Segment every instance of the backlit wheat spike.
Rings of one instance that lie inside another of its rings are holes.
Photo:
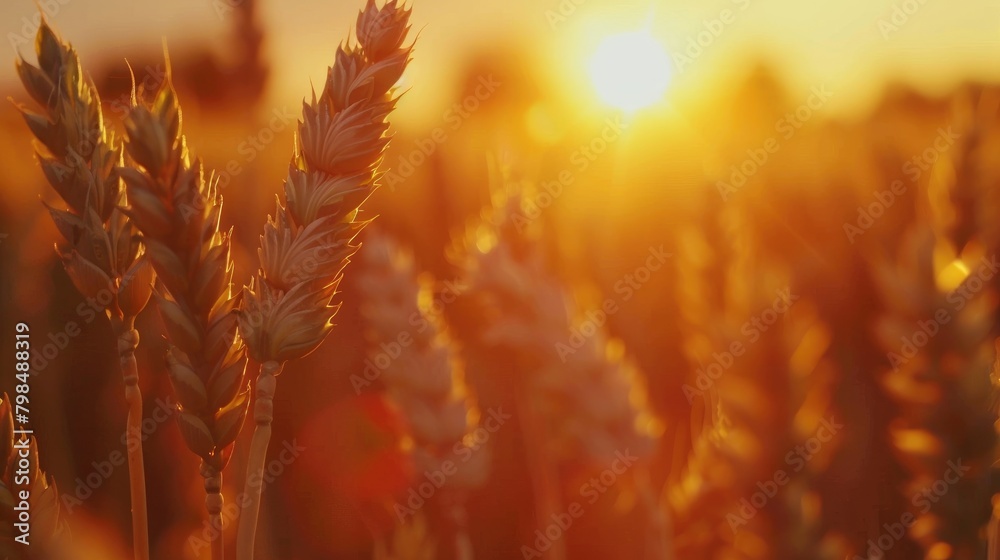
[[[65,554],[63,539],[68,536],[68,529],[61,513],[60,497],[55,483],[41,470],[35,437],[15,434],[11,403],[6,392],[0,402],[0,457],[3,469],[0,479],[0,518],[3,522],[0,526],[0,556],[10,560],[18,560],[22,558],[54,557],[58,553]],[[22,508],[15,510],[21,501],[18,495],[21,490],[28,490],[30,494],[29,506],[30,510],[29,545],[15,540],[20,533],[14,525]],[[22,460],[27,459],[27,469],[23,468]]]
[[[374,355],[381,351],[382,345],[399,344],[401,353],[383,370],[381,379],[391,399],[399,406],[408,422],[415,445],[413,451],[417,473],[442,472],[442,463],[449,461],[459,469],[446,480],[444,489],[453,496],[436,500],[455,531],[454,552],[456,560],[472,559],[471,543],[465,525],[465,495],[469,489],[483,483],[488,472],[489,454],[486,448],[465,447],[472,453],[467,460],[460,460],[459,449],[465,445],[463,441],[475,427],[479,413],[464,384],[462,371],[440,319],[429,306],[430,285],[420,286],[411,256],[402,253],[388,237],[369,231],[361,257],[363,266],[357,284],[364,299],[361,312],[367,323]]]
[[[239,313],[240,326],[251,357],[262,364],[257,382],[254,415],[256,426],[250,454],[247,480],[263,471],[272,420],[275,378],[288,360],[300,358],[318,347],[332,328],[331,321],[340,304],[332,304],[343,270],[359,246],[353,241],[367,221],[361,216],[361,205],[377,186],[377,169],[388,141],[388,116],[397,101],[393,88],[407,65],[412,47],[403,46],[409,27],[410,10],[393,0],[379,8],[370,0],[356,19],[357,45],[341,44],[320,96],[303,104],[303,118],[298,127],[298,138],[284,185],[284,205],[279,202],[274,215],[265,225],[259,250],[260,268],[245,292],[244,304]],[[240,560],[252,560],[261,488],[247,488],[250,501],[240,521],[237,553]]]
[[[99,98],[92,81],[84,75],[78,55],[70,45],[60,40],[44,20],[38,29],[35,45],[38,68],[21,59],[17,60],[17,71],[26,90],[42,108],[42,113],[21,109],[26,122],[41,146],[37,158],[48,181],[67,205],[67,211],[46,206],[66,244],[57,248],[67,273],[78,290],[85,296],[104,305],[114,331],[129,409],[127,421],[128,455],[135,559],[148,559],[148,540],[144,472],[140,431],[142,419],[142,401],[134,352],[140,340],[133,322],[149,300],[154,274],[130,221],[119,209],[126,199],[116,167],[122,164],[121,144],[105,126]]]
[[[248,409],[249,393],[245,377],[245,350],[238,332],[235,310],[240,296],[233,293],[231,282],[234,266],[230,256],[230,235],[219,228],[223,202],[215,176],[205,177],[200,160],[191,161],[181,127],[181,109],[169,78],[158,91],[151,104],[134,106],[126,119],[127,150],[135,165],[120,170],[128,192],[128,213],[141,233],[159,281],[155,295],[170,345],[166,358],[168,371],[179,405],[177,417],[182,436],[189,449],[201,458],[206,496],[206,508],[219,536],[212,540],[212,558],[223,560],[221,477]]]
[[[401,48],[408,26],[409,11],[391,1],[378,10],[371,1],[358,18],[357,31],[360,46],[341,45],[321,96],[303,104],[303,118],[298,127],[298,140],[284,187],[284,205],[278,203],[275,216],[266,223],[259,251],[261,267],[246,293],[248,298],[240,315],[250,355],[257,361],[281,363],[304,356],[316,348],[327,334],[338,307],[330,304],[348,260],[358,248],[353,239],[366,223],[360,216],[360,207],[376,187],[376,170],[388,140],[386,119],[396,102],[391,88],[400,77],[409,59],[410,48]]]
[[[584,311],[577,308],[564,287],[545,269],[535,229],[528,224],[522,209],[523,193],[520,186],[507,184],[507,194],[501,194],[491,216],[471,232],[460,252],[467,298],[478,300],[489,319],[482,339],[486,344],[512,350],[526,374],[515,382],[523,385],[519,407],[535,485],[538,522],[551,518],[553,511],[561,511],[556,465],[572,457],[585,457],[589,468],[607,468],[619,453],[628,452],[644,459],[651,455],[660,427],[646,406],[644,389],[637,369],[624,356],[622,344],[609,342],[601,331],[585,337],[582,344],[569,346],[569,338],[585,319]],[[643,472],[632,473],[655,530],[659,558],[671,557],[667,523]],[[553,559],[563,558],[562,544],[555,543],[547,553]]]
[[[905,496],[914,496],[930,488],[935,499],[924,508],[914,503],[916,519],[909,534],[923,546],[928,558],[968,559],[981,557],[981,534],[990,519],[992,495],[998,491],[992,465],[997,436],[994,426],[996,415],[991,406],[990,370],[995,358],[994,325],[997,302],[995,289],[981,277],[991,270],[990,255],[956,257],[956,251],[937,222],[924,215],[905,235],[895,258],[878,266],[876,279],[887,309],[875,329],[888,361],[882,384],[901,409],[890,433],[899,458],[910,474]],[[956,258],[965,261],[956,266]]]

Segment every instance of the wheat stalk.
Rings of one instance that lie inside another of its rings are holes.
[[[254,415],[256,424],[248,463],[247,480],[263,472],[270,435],[276,379],[286,361],[303,357],[320,345],[332,327],[331,320],[339,306],[331,303],[350,256],[358,250],[354,238],[367,222],[360,217],[360,207],[377,186],[376,170],[388,140],[386,119],[396,103],[393,87],[406,67],[412,47],[402,46],[409,29],[410,10],[393,0],[379,8],[370,0],[356,19],[357,46],[346,44],[339,47],[321,95],[303,104],[303,118],[298,127],[298,139],[284,187],[284,207],[279,203],[273,218],[269,218],[261,238],[260,269],[245,291],[244,305],[239,313],[240,326],[251,356],[262,364],[256,384]],[[239,522],[237,553],[240,560],[251,560],[260,505],[260,486],[247,484],[249,503]]]
[[[943,155],[927,183],[927,196],[918,198],[915,215],[891,259],[874,262],[874,276],[886,307],[877,325],[878,340],[890,363],[881,380],[887,395],[900,406],[890,434],[900,461],[911,476],[907,488],[913,494],[943,478],[956,460],[968,469],[928,511],[919,513],[910,535],[922,545],[928,556],[979,557],[981,530],[987,529],[988,554],[1000,558],[996,543],[996,513],[990,522],[991,499],[998,490],[996,467],[993,462],[997,442],[995,398],[997,345],[1000,280],[995,272],[985,279],[990,259],[1000,253],[1000,231],[995,218],[998,200],[984,159],[987,136],[983,124],[996,116],[996,96],[985,95],[975,103],[971,96],[955,102],[952,115],[961,133],[956,146]],[[903,340],[927,335],[928,341],[911,356],[904,354]],[[921,325],[936,325],[937,330],[929,335]]]
[[[973,215],[995,207],[994,195],[977,184],[971,155],[979,141],[975,129],[970,130],[958,159],[961,170],[950,182],[945,174],[933,174],[927,188],[932,198],[918,198],[917,213],[892,259],[874,262],[874,276],[886,307],[875,329],[888,362],[882,381],[887,394],[900,406],[891,434],[894,447],[910,477],[907,489],[912,495],[942,479],[958,463],[966,469],[953,484],[950,479],[946,496],[918,515],[909,532],[930,557],[973,558],[980,554],[980,532],[990,526],[991,498],[997,490],[994,456],[997,440],[990,371],[996,359],[997,278],[982,279],[989,261],[1000,249],[994,217],[980,216],[972,225],[947,219],[950,214],[973,221]],[[904,340],[917,340],[920,335],[928,340],[911,354],[904,350]],[[953,274],[964,269],[962,278]]]
[[[535,372],[539,367],[539,359],[530,355],[536,353],[547,354],[560,340],[560,335],[568,331],[569,325],[560,313],[564,308],[559,287],[542,273],[541,253],[532,245],[533,239],[521,233],[515,221],[520,212],[520,198],[502,170],[502,184],[511,194],[494,187],[495,206],[492,210],[492,219],[476,225],[458,245],[454,259],[462,271],[463,297],[475,301],[482,310],[481,316],[500,315],[506,326],[519,319],[529,324],[514,325],[507,333],[484,320],[488,330],[480,334],[481,341],[489,345],[496,344],[496,337],[505,334],[507,341],[516,336],[513,346],[519,350],[515,355],[518,372]],[[537,394],[532,390],[530,378],[518,378],[516,382],[516,404],[534,496],[536,523],[542,523],[563,510],[557,461],[547,442],[550,430],[545,417],[533,404]],[[554,540],[545,556],[551,560],[563,560],[566,554],[563,539]],[[534,316],[536,309],[542,317],[556,319],[555,325],[546,325]],[[555,313],[544,313],[554,306],[558,309]],[[537,345],[535,353],[526,349]]]
[[[992,325],[993,295],[982,294],[955,313],[947,292],[936,285],[932,252],[939,241],[923,223],[915,226],[907,235],[897,262],[884,264],[879,271],[879,285],[888,308],[878,326],[879,340],[890,357],[891,369],[885,373],[884,384],[890,396],[900,404],[901,412],[892,432],[893,441],[904,464],[912,474],[908,488],[912,494],[941,478],[949,469],[949,461],[958,461],[969,469],[948,492],[947,499],[935,504],[927,513],[919,515],[911,533],[932,556],[947,551],[955,558],[972,558],[978,545],[978,533],[989,519],[989,485],[991,457],[996,441],[993,424],[995,416],[989,407],[989,372],[995,349],[993,341],[988,335]],[[946,310],[952,315],[928,345],[903,361],[902,337],[913,337],[921,322],[934,321],[939,310]]]
[[[36,154],[48,182],[68,206],[68,211],[47,207],[54,222],[67,243],[59,252],[66,270],[77,289],[88,298],[110,301],[105,310],[114,330],[128,405],[127,442],[135,559],[148,559],[148,538],[144,470],[141,440],[142,402],[134,353],[140,339],[133,322],[149,300],[154,275],[131,223],[117,207],[126,201],[116,167],[122,164],[121,145],[104,124],[98,94],[91,80],[85,77],[75,50],[56,36],[44,21],[38,30],[35,46],[39,67],[18,59],[17,71],[28,93],[44,109],[42,114],[21,109],[28,126],[44,149]]]
[[[445,481],[445,489],[454,494],[451,500],[439,499],[438,503],[454,528],[454,557],[459,560],[471,560],[473,554],[466,527],[465,495],[470,488],[482,484],[488,472],[488,454],[485,449],[471,450],[468,461],[456,461],[454,455],[464,445],[464,438],[477,427],[478,411],[464,384],[463,373],[441,319],[428,308],[431,282],[425,280],[422,285],[418,280],[412,257],[401,251],[391,239],[381,233],[369,232],[361,255],[363,267],[357,283],[363,298],[362,314],[368,326],[373,353],[383,344],[397,344],[401,352],[386,368],[381,378],[391,399],[399,406],[408,422],[415,445],[413,453],[418,472],[442,472],[443,461],[459,463],[458,470]]]
[[[177,419],[185,444],[202,460],[200,473],[204,479],[206,509],[217,536],[212,541],[212,558],[224,559],[221,485],[223,471],[230,458],[231,449],[248,411],[249,393],[245,376],[245,349],[238,333],[235,310],[240,296],[232,292],[231,280],[234,266],[230,256],[230,234],[219,230],[223,201],[214,176],[205,178],[200,160],[191,161],[181,127],[181,110],[169,74],[149,105],[134,105],[126,120],[127,150],[135,165],[119,170],[128,190],[129,204],[127,210],[141,234],[159,281],[155,295],[170,345],[166,358],[170,379],[179,403]]]
[[[962,132],[951,166],[955,173],[945,175],[946,179],[935,185],[947,195],[948,203],[940,205],[951,211],[936,214],[935,233],[949,242],[948,252],[959,254],[981,250],[986,254],[1000,254],[1000,230],[995,217],[997,209],[1000,205],[994,179],[987,162],[992,153],[987,149],[989,125],[997,115],[1000,99],[996,94],[987,90],[977,97],[970,94],[956,101],[953,110]],[[989,406],[993,419],[1000,413],[1000,337],[1000,306],[994,313],[992,329],[995,357],[990,373],[991,396]],[[1000,560],[1000,501],[997,497],[1000,486],[996,485],[988,491],[993,497],[992,512],[987,528],[987,559]],[[993,294],[1000,293],[1000,277],[994,277],[991,282]],[[992,467],[994,479],[1000,479],[1000,469],[995,462]],[[941,220],[942,215],[950,215],[950,219]],[[1000,421],[994,426],[1000,428]]]
[[[988,162],[992,152],[986,149],[989,138],[989,124],[995,119],[1000,108],[1000,99],[995,92],[987,90],[978,97],[970,95],[958,101],[955,110],[963,132],[953,165],[954,175],[949,175],[946,187],[954,220],[938,229],[945,229],[952,246],[963,249],[981,244],[987,253],[1000,254],[1000,227],[995,218],[996,211],[1000,206],[1000,199],[994,186],[995,172],[991,172]],[[1000,306],[993,322],[994,351],[995,357],[989,375],[991,389],[990,410],[994,419],[1000,414]],[[989,492],[993,495],[991,516],[987,528],[987,560],[1000,560],[1000,501],[997,497],[1000,485],[995,484]],[[994,294],[1000,293],[1000,277],[993,277],[992,284]],[[1000,468],[996,462],[992,467],[995,481],[1000,479]],[[1000,421],[993,425],[1000,430]]]
[[[705,393],[711,419],[696,439],[682,481],[671,489],[672,499],[687,538],[680,548],[688,555],[693,548],[706,558],[739,557],[840,560],[847,550],[842,537],[829,529],[822,515],[817,479],[837,447],[833,434],[814,455],[792,466],[787,457],[818,433],[831,402],[831,389],[840,377],[832,347],[832,333],[811,301],[788,302],[783,316],[755,341],[741,336],[741,324],[774,305],[776,291],[787,288],[790,296],[803,290],[799,270],[786,266],[783,256],[776,258],[765,250],[757,235],[756,215],[740,211],[738,238],[732,245],[733,261],[725,269],[720,261],[702,270],[704,277],[686,277],[690,291],[720,275],[727,280],[716,292],[726,301],[704,316],[692,306],[690,320],[700,324],[698,334],[718,344],[740,341],[742,347],[724,372]],[[741,509],[741,500],[750,500],[761,484],[775,484],[774,494],[747,519]],[[781,487],[774,481],[780,472],[784,478]],[[732,532],[731,542],[718,535]]]

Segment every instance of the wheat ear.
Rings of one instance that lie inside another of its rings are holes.
[[[127,452],[129,469],[134,551],[136,560],[148,559],[148,536],[144,471],[141,439],[142,401],[134,353],[139,341],[138,332],[133,328],[135,316],[144,308],[149,298],[154,275],[131,223],[117,207],[126,201],[116,167],[122,163],[121,145],[104,125],[98,94],[91,80],[84,76],[78,56],[73,48],[59,39],[44,21],[38,30],[35,46],[39,66],[35,67],[20,59],[17,63],[17,72],[30,96],[44,108],[42,114],[21,109],[27,124],[44,149],[36,155],[48,181],[68,206],[68,210],[48,209],[59,231],[68,243],[59,250],[66,271],[79,291],[89,298],[110,301],[105,310],[115,333],[128,406],[127,429]]]
[[[362,267],[358,285],[363,299],[362,314],[367,324],[373,351],[381,344],[400,344],[400,354],[385,370],[381,378],[390,398],[402,411],[407,420],[414,443],[413,455],[418,472],[439,472],[458,450],[468,449],[471,454],[443,484],[449,496],[436,501],[453,529],[452,542],[456,560],[471,560],[473,553],[466,525],[465,497],[470,489],[483,483],[489,471],[489,454],[484,450],[464,446],[465,437],[478,426],[479,413],[464,383],[463,371],[441,320],[428,306],[431,282],[419,282],[412,257],[401,251],[391,239],[381,233],[369,232],[365,240],[365,249],[360,252]],[[406,345],[398,343],[405,334]]]
[[[284,187],[284,206],[279,202],[275,215],[266,222],[259,251],[260,269],[245,291],[244,304],[239,314],[240,325],[251,356],[262,364],[256,385],[254,416],[256,426],[251,446],[247,475],[249,504],[239,521],[237,553],[240,560],[252,560],[260,500],[261,485],[248,483],[263,472],[271,429],[276,378],[286,361],[300,358],[317,348],[332,327],[331,320],[339,306],[331,303],[347,263],[358,247],[353,240],[367,222],[360,218],[360,206],[376,188],[378,163],[388,142],[386,118],[396,103],[393,88],[409,61],[411,47],[402,46],[409,29],[410,10],[393,0],[379,8],[370,0],[356,19],[357,46],[342,45],[338,50],[321,95],[303,104],[303,119],[298,126],[298,139]]]
[[[240,296],[232,291],[231,282],[234,266],[230,256],[230,235],[218,229],[223,203],[214,175],[206,179],[200,160],[191,161],[181,127],[181,110],[169,76],[149,105],[134,105],[126,120],[126,149],[135,165],[119,170],[127,188],[129,203],[127,210],[141,234],[159,280],[155,296],[170,344],[166,357],[169,376],[179,404],[177,419],[185,444],[202,460],[200,473],[204,479],[206,509],[217,536],[211,541],[212,558],[224,559],[222,511],[222,474],[248,409],[249,393],[245,375],[245,349],[238,333],[234,311]]]

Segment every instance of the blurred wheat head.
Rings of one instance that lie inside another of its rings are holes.
[[[402,252],[392,240],[383,234],[374,232],[366,236],[366,248],[361,253],[363,267],[357,280],[363,298],[362,313],[368,328],[372,349],[398,340],[401,334],[406,336],[406,344],[400,344],[402,351],[384,370],[381,379],[391,399],[400,407],[408,421],[415,442],[418,468],[425,470],[438,470],[438,465],[455,443],[461,442],[476,426],[479,415],[474,399],[465,383],[462,367],[442,320],[430,307],[432,299],[432,281],[425,277],[422,283],[418,278],[411,255]],[[488,461],[484,459],[468,463],[469,471],[456,477],[458,486],[472,487],[483,481]]]
[[[412,450],[417,472],[449,473],[443,485],[445,495],[435,499],[456,533],[454,543],[456,558],[472,558],[471,543],[466,532],[466,494],[473,488],[482,484],[488,475],[491,456],[488,445],[468,445],[471,434],[478,426],[479,413],[474,399],[465,383],[462,366],[442,320],[433,306],[433,281],[426,276],[420,281],[411,255],[400,250],[393,240],[380,232],[370,231],[365,240],[365,249],[360,253],[363,267],[358,277],[358,286],[363,298],[361,310],[367,326],[371,347],[370,358],[375,362],[383,349],[399,347],[399,353],[383,370],[380,379],[389,397],[403,412],[414,444]]]
[[[670,520],[660,505],[648,478],[648,467],[662,427],[649,408],[642,379],[620,342],[611,342],[599,328],[568,352],[564,350],[571,335],[588,318],[576,307],[570,292],[547,268],[540,238],[540,222],[527,218],[524,202],[532,185],[511,180],[511,173],[506,168],[495,173],[500,186],[493,188],[493,209],[485,211],[483,220],[471,227],[464,237],[457,238],[451,257],[462,271],[462,298],[471,304],[482,329],[469,344],[503,349],[513,355],[517,370],[512,380],[534,493],[536,523],[543,524],[563,510],[561,470],[568,466],[588,474],[610,467],[620,454],[637,456],[638,462],[624,479],[646,512],[647,553],[656,558],[672,559]],[[565,544],[557,538],[545,555],[554,560],[565,558]]]
[[[482,338],[487,344],[514,350],[530,370],[527,378],[530,407],[540,411],[546,420],[549,445],[563,458],[583,456],[602,468],[613,460],[616,452],[626,450],[647,457],[653,452],[655,439],[662,428],[647,405],[643,379],[636,366],[627,358],[623,345],[599,331],[584,338],[583,343],[566,351],[568,338],[587,318],[574,302],[572,293],[547,270],[536,224],[528,222],[522,207],[524,195],[516,190],[505,196],[500,194],[490,217],[471,230],[458,251],[466,296],[480,302],[485,325]]]
[[[1000,251],[1000,230],[994,220],[983,215],[997,207],[996,194],[989,186],[989,174],[976,151],[984,135],[968,114],[959,148],[938,163],[939,172],[931,176],[926,194],[918,199],[912,219],[890,257],[873,263],[873,276],[885,307],[874,327],[877,339],[889,362],[881,374],[885,392],[899,405],[899,413],[888,429],[898,459],[910,475],[903,491],[913,495],[942,481],[948,483],[947,493],[918,513],[909,535],[923,547],[928,557],[979,558],[983,541],[982,535],[993,509],[993,497],[1000,489],[995,462],[998,442],[996,400],[996,370],[1000,279],[990,269]],[[918,335],[927,338],[911,355],[903,341],[918,341]],[[984,104],[991,113],[996,111],[996,102]],[[960,100],[959,114],[967,100]]]

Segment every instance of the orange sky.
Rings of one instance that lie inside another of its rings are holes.
[[[414,24],[420,31],[420,52],[409,77],[423,86],[412,91],[406,103],[421,103],[441,93],[435,85],[447,83],[458,59],[470,46],[489,43],[505,36],[534,37],[543,42],[555,76],[581,69],[594,45],[606,34],[648,25],[671,53],[682,53],[700,36],[705,46],[682,72],[689,77],[712,73],[751,53],[762,53],[780,61],[789,70],[792,83],[805,89],[822,82],[838,92],[831,109],[840,110],[868,101],[887,76],[903,76],[925,87],[941,88],[969,76],[1000,79],[1000,2],[985,0],[843,0],[824,2],[793,0],[673,0],[669,1],[539,0],[414,0]],[[164,36],[172,49],[196,39],[221,45],[227,22],[216,10],[231,0],[37,0],[53,12],[50,19],[63,35],[75,43],[86,61],[108,53],[123,57],[143,49],[158,51]],[[273,97],[299,96],[310,80],[320,82],[334,46],[345,35],[362,0],[264,0],[263,15],[269,25],[268,50],[274,63]],[[25,29],[31,33],[36,0],[4,0],[0,5],[0,18],[11,62],[0,67],[0,82],[7,83],[13,78],[13,47]],[[894,6],[900,9],[893,24]]]

